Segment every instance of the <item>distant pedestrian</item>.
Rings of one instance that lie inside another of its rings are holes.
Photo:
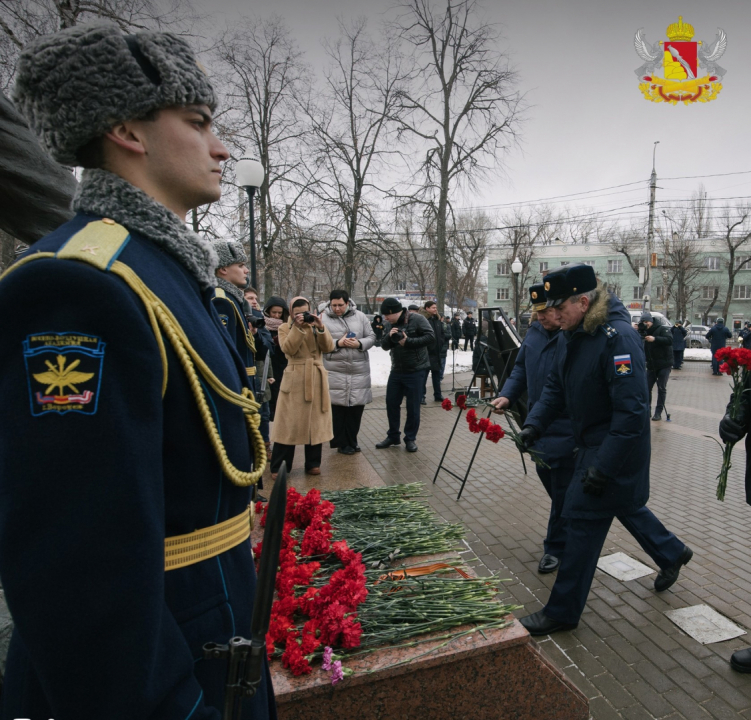
[[[370,364],[368,352],[375,343],[375,334],[365,314],[358,310],[346,291],[340,289],[331,291],[329,301],[322,313],[323,323],[330,332],[335,345],[333,351],[324,355],[323,362],[328,372],[334,435],[330,444],[332,448],[337,448],[340,454],[351,455],[360,451],[358,436],[365,405],[372,401]]]
[[[449,316],[442,316],[441,320],[443,331],[443,344],[441,352],[441,373],[440,378],[443,382],[447,357],[447,353],[449,348],[451,336],[451,324]]]
[[[677,321],[670,331],[672,335],[673,363],[673,369],[679,370],[682,369],[684,352],[686,347],[685,339],[688,333],[688,332],[683,326],[681,321]]]
[[[265,317],[266,327],[269,331],[274,343],[274,350],[271,356],[274,381],[271,387],[271,398],[269,402],[270,412],[270,420],[274,421],[279,390],[288,361],[283,351],[279,346],[279,338],[278,331],[281,325],[289,320],[289,311],[287,303],[284,299],[278,296],[272,296],[265,302],[263,313]]]
[[[649,406],[651,411],[652,390],[656,382],[658,390],[657,402],[652,420],[659,421],[666,401],[667,385],[673,361],[672,349],[673,339],[667,327],[660,324],[655,324],[651,313],[643,311],[639,327],[643,337],[649,392]]]
[[[425,387],[420,404],[426,404],[427,384],[428,376],[432,374],[432,383],[435,402],[441,402],[443,398],[441,388],[441,359],[445,359],[444,346],[443,325],[438,314],[436,301],[427,301],[424,306],[419,312],[429,323],[433,332],[434,340],[427,348],[430,362],[430,366],[425,372]]]
[[[724,324],[724,318],[718,318],[715,323],[706,334],[705,337],[710,340],[710,348],[712,355],[712,375],[717,376],[722,375],[719,371],[719,362],[715,358],[716,351],[726,346],[726,341],[732,337],[732,333]]]
[[[751,322],[747,321],[745,324],[744,328],[740,331],[739,336],[743,348],[747,349],[751,349]]]
[[[383,335],[383,329],[384,329],[382,316],[380,314],[376,314],[371,322],[371,326],[374,332],[375,338],[375,342],[376,346],[380,346]]]
[[[404,428],[405,445],[408,452],[417,452],[416,437],[420,423],[420,402],[425,384],[425,370],[431,367],[427,349],[434,341],[433,331],[427,320],[418,313],[409,313],[396,298],[385,298],[380,309],[385,321],[382,348],[391,353],[391,371],[387,382],[386,401],[389,428],[387,437],[375,445],[378,450],[401,444],[400,419],[400,410],[402,401],[406,396],[406,406],[407,416]]]
[[[451,339],[452,343],[451,347],[452,351],[459,350],[459,346],[462,333],[461,329],[462,325],[459,313],[455,313],[451,325]]]
[[[467,346],[469,343],[470,349],[474,350],[474,339],[477,333],[477,328],[476,321],[474,320],[472,312],[470,311],[464,321],[462,327],[462,331],[465,339],[464,346],[464,351],[467,351]]]

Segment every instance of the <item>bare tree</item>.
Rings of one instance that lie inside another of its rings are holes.
[[[720,221],[724,227],[723,239],[728,256],[727,262],[727,293],[723,307],[722,316],[726,319],[732,298],[737,272],[750,268],[751,256],[745,258],[739,263],[735,257],[738,250],[748,246],[751,236],[751,205],[740,205],[733,208],[726,207]]]
[[[478,275],[484,270],[488,247],[492,223],[485,213],[477,212],[470,212],[458,216],[455,227],[449,235],[449,260],[447,268],[447,286],[454,299],[453,305],[457,307],[461,306],[464,298],[477,299]]]
[[[419,143],[423,153],[418,172],[424,201],[433,204],[436,210],[436,295],[439,307],[443,312],[446,289],[447,222],[451,192],[462,180],[469,187],[476,187],[481,178],[498,169],[497,163],[516,137],[520,120],[520,95],[515,89],[517,78],[505,55],[499,51],[500,37],[496,27],[483,21],[476,0],[447,0],[443,10],[436,13],[433,0],[409,0],[402,5],[404,12],[395,23],[395,32],[407,43],[415,63],[411,85],[401,93],[400,108],[404,114],[400,121],[402,132]]]
[[[26,44],[37,37],[97,19],[113,21],[125,31],[131,32],[150,28],[158,28],[180,33],[189,33],[199,17],[195,12],[190,0],[0,0],[0,88],[7,89],[13,81],[18,55]]]
[[[302,154],[309,129],[299,116],[297,98],[310,83],[309,69],[281,17],[272,17],[267,19],[247,19],[224,36],[215,49],[223,71],[225,103],[231,109],[217,120],[220,134],[235,152],[240,153],[248,144],[254,148],[265,171],[264,180],[256,195],[258,207],[259,247],[262,257],[265,295],[273,288],[274,269],[281,237],[291,222],[291,216],[309,186],[305,178]],[[246,224],[244,192],[238,201],[240,227]]]
[[[379,227],[374,210],[378,197],[373,178],[384,166],[388,155],[399,154],[393,131],[394,118],[398,116],[396,99],[404,79],[400,58],[392,39],[386,34],[375,44],[367,34],[366,19],[359,19],[349,24],[339,20],[339,38],[323,43],[331,63],[325,72],[324,88],[306,108],[316,141],[315,146],[317,183],[312,192],[322,201],[326,218],[324,222],[332,231],[332,251],[340,255],[344,268],[344,286],[352,294],[356,283],[357,255],[374,257],[381,251]]]

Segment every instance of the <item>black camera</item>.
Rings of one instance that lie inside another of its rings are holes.
[[[399,342],[406,337],[404,331],[401,330],[397,330],[397,332],[393,333],[392,337],[392,341],[397,343]]]
[[[307,311],[303,312],[303,322],[310,324],[315,323],[316,319],[314,315]]]
[[[640,321],[638,324],[637,329],[639,334],[643,337],[645,337],[647,333],[648,329],[647,325],[644,321]]]
[[[265,327],[266,323],[264,318],[253,315],[246,315],[247,320],[250,327],[257,329]]]

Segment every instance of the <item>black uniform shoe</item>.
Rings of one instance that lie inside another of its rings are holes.
[[[444,398],[444,397],[440,396],[442,397],[434,397],[434,401],[437,402],[443,402]]]
[[[693,551],[686,545],[677,563],[666,570],[661,570],[654,582],[654,587],[657,592],[662,592],[672,586],[678,579],[681,567],[689,562],[693,555]]]
[[[536,636],[547,635],[559,631],[575,629],[579,624],[573,624],[563,623],[552,619],[546,616],[542,610],[535,613],[519,619],[520,623],[525,627],[532,636]]]
[[[539,563],[538,568],[538,572],[541,574],[546,574],[551,573],[558,569],[560,563],[559,559],[549,554],[544,554]]]
[[[661,419],[661,413],[659,413],[655,412],[654,416],[650,419],[653,421],[660,421]]]
[[[751,673],[751,648],[736,651],[731,657],[730,662],[732,668],[738,672],[745,673]]]
[[[374,446],[379,449],[387,448],[393,446],[397,446],[401,444],[401,440],[393,440],[388,437]]]
[[[406,449],[409,452],[417,452],[417,446],[415,442],[416,441],[407,440],[405,441]]]
[[[355,445],[354,448],[353,448],[356,453],[359,452],[361,452],[361,449],[359,445]]]
[[[423,397],[420,402],[421,405],[426,405],[427,403],[425,397]]]
[[[344,446],[346,447],[342,447],[338,448],[338,453],[346,455],[353,455],[355,454],[355,450],[348,446]]]

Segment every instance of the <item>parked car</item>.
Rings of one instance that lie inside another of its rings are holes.
[[[673,325],[661,312],[651,311],[655,324],[665,325],[669,327]],[[635,311],[630,311],[632,323],[638,324],[641,318],[642,313],[643,312],[639,310]]]
[[[710,341],[705,337],[710,328],[704,325],[695,325],[693,324],[686,327],[688,334],[686,337],[686,344],[688,348],[710,348]]]

